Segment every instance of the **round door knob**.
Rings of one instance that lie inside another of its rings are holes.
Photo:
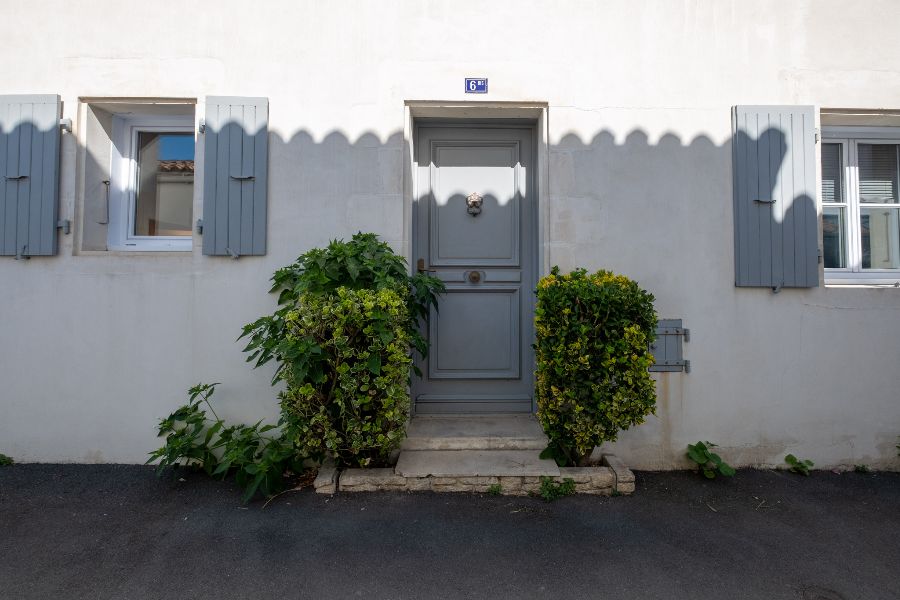
[[[481,280],[481,273],[478,271],[470,271],[468,274],[468,278],[469,282],[475,284],[480,282]]]

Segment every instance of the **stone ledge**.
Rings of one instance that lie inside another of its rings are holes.
[[[337,488],[341,491],[384,491],[388,490],[401,491],[408,489],[407,478],[395,474],[393,468],[384,468],[366,469],[354,468],[341,471]]]
[[[313,483],[314,488],[316,493],[327,494],[334,494],[337,490],[338,472],[332,462],[327,462],[321,466]]]
[[[618,494],[629,495],[635,491],[635,477],[632,471],[625,465],[623,461],[614,455],[610,454],[605,454],[602,458],[603,464],[610,468],[613,472],[615,476],[615,489]]]
[[[348,469],[336,475],[333,489],[326,484],[328,474],[321,471],[315,490],[320,493],[333,493],[334,489],[350,492],[398,491],[420,491],[486,493],[496,490],[502,495],[525,496],[540,493],[541,476],[504,475],[403,477],[390,468],[373,469]],[[559,468],[559,475],[552,478],[558,483],[570,478],[575,484],[575,492],[579,494],[599,495],[630,494],[634,492],[634,475],[616,456],[604,457],[605,466]],[[321,477],[323,485],[317,485]]]

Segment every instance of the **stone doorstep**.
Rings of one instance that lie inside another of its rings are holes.
[[[405,450],[401,453],[395,468],[397,474],[406,477],[468,477],[491,476],[558,476],[560,472],[554,461],[540,458],[537,450],[419,450],[413,451]]]
[[[333,493],[337,490],[351,492],[396,491],[421,491],[487,493],[497,484],[501,495],[525,496],[538,493],[540,488],[541,476],[518,475],[502,476],[421,476],[405,477],[388,468],[376,469],[348,469],[338,474],[336,487],[324,485],[316,487],[316,493]],[[615,494],[628,495],[634,492],[634,474],[616,457],[611,456],[610,463],[614,463],[622,478],[617,477],[617,471],[611,466],[559,468],[559,474],[552,477],[558,483],[570,478],[574,481],[576,493],[609,496]]]
[[[402,447],[403,451],[436,450],[543,450],[548,444],[547,438],[536,419],[531,415],[484,415],[482,416],[416,416],[411,420]]]

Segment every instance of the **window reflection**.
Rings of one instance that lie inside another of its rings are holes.
[[[192,133],[156,132],[142,131],[137,134],[137,174],[134,222],[134,236],[191,236],[194,171],[194,138]]]

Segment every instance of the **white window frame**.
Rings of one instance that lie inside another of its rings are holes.
[[[134,236],[134,221],[137,187],[137,168],[138,134],[142,132],[183,132],[194,133],[195,153],[197,141],[194,131],[194,117],[183,115],[168,116],[148,115],[117,115],[113,121],[113,139],[110,176],[109,235],[108,246],[110,250],[125,251],[191,251],[193,247],[193,235],[183,236]],[[192,196],[196,195],[196,179]]]
[[[846,230],[845,243],[849,246],[844,249],[847,260],[847,268],[824,268],[826,285],[882,285],[894,287],[900,286],[900,269],[862,269],[861,204],[859,200],[858,159],[858,144],[900,144],[900,127],[863,127],[834,126],[822,128],[822,143],[841,144],[843,203],[829,203],[821,202],[821,209],[832,206],[844,206],[846,210]],[[900,204],[865,203],[865,208],[891,208],[900,210]]]

